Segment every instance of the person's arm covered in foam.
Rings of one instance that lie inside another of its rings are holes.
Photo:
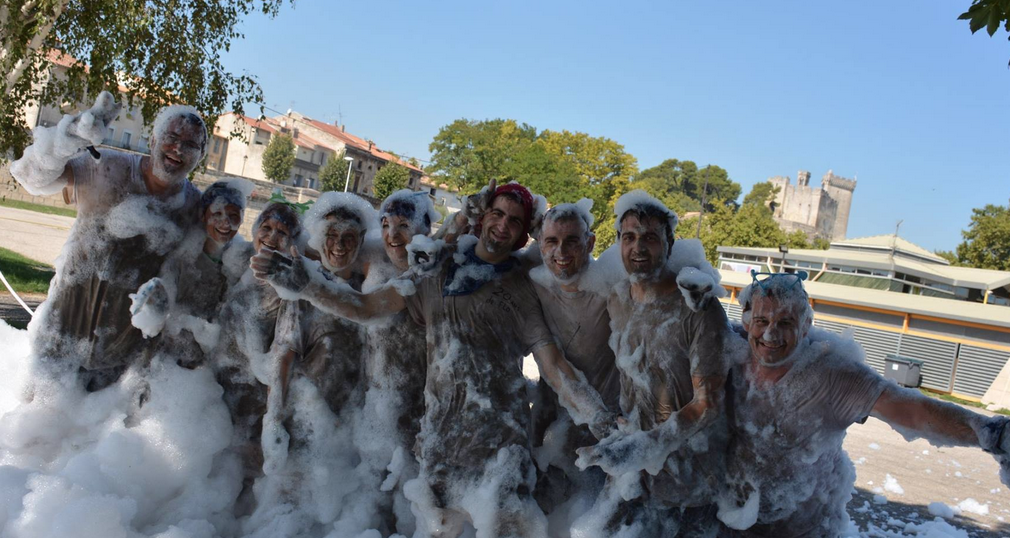
[[[26,148],[21,158],[12,163],[10,169],[11,174],[30,194],[41,196],[58,193],[73,181],[73,172],[68,163],[81,149],[100,144],[106,134],[108,125],[118,114],[120,107],[109,92],[102,92],[91,109],[75,116],[65,115],[55,127],[39,126],[33,129],[33,144]]]
[[[286,300],[305,299],[323,311],[354,321],[361,322],[394,314],[406,309],[406,302],[394,286],[384,287],[367,294],[356,291],[346,283],[327,280],[318,270],[318,263],[307,259],[300,255],[295,247],[292,247],[290,257],[275,251],[259,252],[251,258],[250,265],[256,277],[271,284],[282,298]]]
[[[574,368],[555,344],[550,344],[534,349],[533,354],[543,378],[558,395],[561,403],[567,410],[575,423],[588,425],[593,435],[600,439],[607,437],[616,427],[616,415],[607,409],[601,397],[580,371]]]
[[[994,446],[983,446],[980,432],[991,419],[954,404],[930,398],[914,390],[903,388],[889,382],[874,404],[871,415],[886,422],[908,438],[921,437],[939,446],[979,446],[990,451]],[[1007,420],[1002,417],[995,417],[999,420]]]

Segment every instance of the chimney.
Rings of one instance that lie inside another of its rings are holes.
[[[346,125],[341,125],[341,132],[346,132]]]
[[[373,148],[373,142],[369,140],[368,143],[368,149],[370,152]]]

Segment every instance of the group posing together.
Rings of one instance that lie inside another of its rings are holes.
[[[276,201],[265,206],[252,228],[252,243],[236,238],[252,188],[245,180],[220,181],[201,192],[185,179],[207,153],[208,128],[193,108],[166,107],[154,122],[149,157],[103,149],[98,160],[80,150],[100,142],[119,107],[105,93],[91,110],[36,131],[34,142],[10,171],[33,194],[59,193],[79,210],[47,299],[32,322],[33,351],[43,372],[93,392],[109,387],[126,372],[170,356],[182,367],[212,369],[235,427],[231,448],[240,458],[244,481],[235,505],[239,516],[253,512],[264,495],[292,495],[313,471],[311,458],[330,449],[319,432],[336,427],[372,478],[357,478],[375,510],[360,516],[382,535],[458,537],[469,522],[479,537],[578,536],[654,536],[835,537],[845,530],[855,471],[841,447],[847,426],[875,415],[909,437],[922,436],[939,445],[979,446],[999,459],[1006,477],[1007,419],[985,417],[887,382],[862,362],[862,350],[853,341],[815,328],[801,273],[758,274],[739,295],[743,324],[729,323],[719,298],[725,292],[694,242],[674,240],[678,216],[657,200],[634,190],[616,203],[617,245],[594,261],[591,202],[552,206],[517,183],[487,185],[432,235],[438,216],[427,196],[401,190],[383,201],[378,211],[355,194],[327,192],[303,215],[292,205]],[[535,359],[542,380],[533,386],[521,372],[527,354]],[[257,485],[283,476],[277,489]]]

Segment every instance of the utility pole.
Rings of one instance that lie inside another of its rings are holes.
[[[706,173],[702,196],[701,209],[699,214],[699,218],[696,238],[700,240],[700,232],[701,234],[703,216],[705,211],[705,208],[707,201],[708,173]]]

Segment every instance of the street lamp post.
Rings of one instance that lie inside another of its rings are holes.
[[[345,181],[345,185],[344,192],[348,191],[349,182],[349,178],[353,162],[353,158],[346,156],[345,155],[344,160],[348,162],[348,167]]]

